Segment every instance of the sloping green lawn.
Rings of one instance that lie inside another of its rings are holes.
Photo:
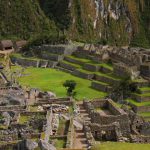
[[[81,78],[79,78],[68,73],[63,72],[58,70],[53,69],[31,68],[27,68],[24,73],[26,75],[20,78],[19,81],[21,85],[26,86],[38,88],[44,91],[51,91],[55,93],[58,97],[62,97],[66,96],[66,90],[63,86],[63,82],[64,82],[67,80],[75,80],[77,83],[76,93],[77,92],[76,98],[80,100],[84,98],[90,98],[88,99],[97,98],[101,98],[107,95],[105,94],[107,93],[97,91],[91,88],[90,89],[91,82],[90,80],[86,80]]]
[[[141,144],[127,143],[123,143],[115,142],[117,143],[113,142],[107,142],[105,143],[99,144],[94,146],[92,149],[93,150],[150,150],[150,144]]]

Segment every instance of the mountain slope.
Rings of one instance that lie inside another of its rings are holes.
[[[16,38],[27,39],[35,34],[38,34],[42,32],[56,32],[56,28],[54,22],[51,21],[46,17],[41,9],[37,0],[1,0],[0,3],[0,37],[3,38]]]
[[[0,5],[0,36],[1,38],[13,36],[27,39],[35,34],[39,33],[52,33],[57,34],[58,31],[62,31],[67,37],[69,39],[86,42],[99,43],[117,45],[132,45],[137,46],[150,47],[150,1],[146,0],[1,0]]]

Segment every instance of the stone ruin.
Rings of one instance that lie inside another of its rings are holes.
[[[85,132],[89,132],[85,134],[92,136],[90,139],[92,144],[95,141],[118,141],[122,142],[123,141],[130,142],[145,143],[149,143],[150,141],[150,133],[149,135],[150,124],[146,122],[145,122],[143,118],[138,116],[132,111],[128,111],[125,109],[121,109],[116,106],[112,100],[108,99],[109,100],[102,100],[88,101],[84,101],[83,104],[91,120],[87,122],[85,122],[84,126]]]
[[[10,148],[15,150],[19,150],[36,149],[36,148],[48,150],[56,149],[54,145],[57,138],[61,138],[67,141],[67,132],[69,132],[70,117],[66,122],[68,123],[64,124],[64,130],[66,130],[66,135],[60,135],[59,131],[60,121],[62,119],[66,119],[65,117],[69,112],[69,107],[73,104],[71,98],[57,98],[55,94],[51,92],[43,92],[37,89],[25,89],[18,87],[7,86],[0,88],[0,131],[1,137],[0,135],[0,140],[3,144],[0,144],[0,149],[6,149]],[[36,138],[36,141],[32,140]],[[52,137],[52,139],[49,138]]]
[[[100,62],[107,62],[112,61],[115,67],[115,70],[117,74],[122,75],[128,75],[132,77],[134,79],[139,77],[140,75],[146,77],[150,78],[150,50],[148,49],[139,48],[125,47],[121,47],[119,48],[106,45],[107,46],[88,44],[86,44],[82,47],[78,47],[77,51],[74,54],[79,57],[84,56],[85,58],[89,58],[95,61]]]

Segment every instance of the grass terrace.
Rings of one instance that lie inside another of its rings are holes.
[[[113,67],[112,64],[106,63],[102,63],[98,65],[105,68],[106,68],[112,71],[113,71]]]
[[[63,60],[62,63],[64,63],[72,66],[77,68],[81,68],[83,66],[76,64]]]
[[[95,62],[91,62],[93,61],[85,58],[79,58],[72,55],[70,56],[66,56],[68,57],[81,62],[86,63],[93,63]]]
[[[137,93],[132,93],[135,95],[143,97],[150,97],[150,93],[139,94]]]
[[[65,97],[66,95],[66,90],[63,86],[63,83],[67,80],[75,80],[77,83],[76,91],[77,93],[76,99],[81,100],[84,98],[90,98],[88,99],[98,98],[102,98],[106,96],[107,94],[108,93],[100,92],[91,88],[91,81],[74,76],[68,73],[63,72],[55,69],[35,68],[30,67],[25,70],[24,74],[28,74],[28,76],[22,76],[19,80],[19,81],[22,86],[26,86],[34,88],[38,88],[44,91],[51,91],[55,93],[59,97]],[[13,70],[18,69],[17,67],[14,67]]]
[[[111,73],[108,74],[100,72],[96,72],[95,74],[109,78],[115,80],[121,81],[123,79]]]
[[[150,106],[150,101],[146,102],[141,102],[141,103],[136,101],[132,99],[127,99],[128,102],[134,105],[139,107],[142,106]]]
[[[141,91],[150,91],[150,87],[143,87],[138,89]]]
[[[142,112],[144,113],[139,113],[140,116],[144,117],[150,117],[150,112]],[[150,119],[150,118],[149,118],[149,119]]]
[[[42,59],[35,57],[25,57],[18,53],[14,53],[10,55],[12,56],[10,57],[15,57],[24,59],[35,60],[42,60]]]

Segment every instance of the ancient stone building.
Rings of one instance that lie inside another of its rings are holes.
[[[0,43],[0,50],[4,51],[7,50],[14,50],[13,47],[13,42],[10,40],[2,40]]]

